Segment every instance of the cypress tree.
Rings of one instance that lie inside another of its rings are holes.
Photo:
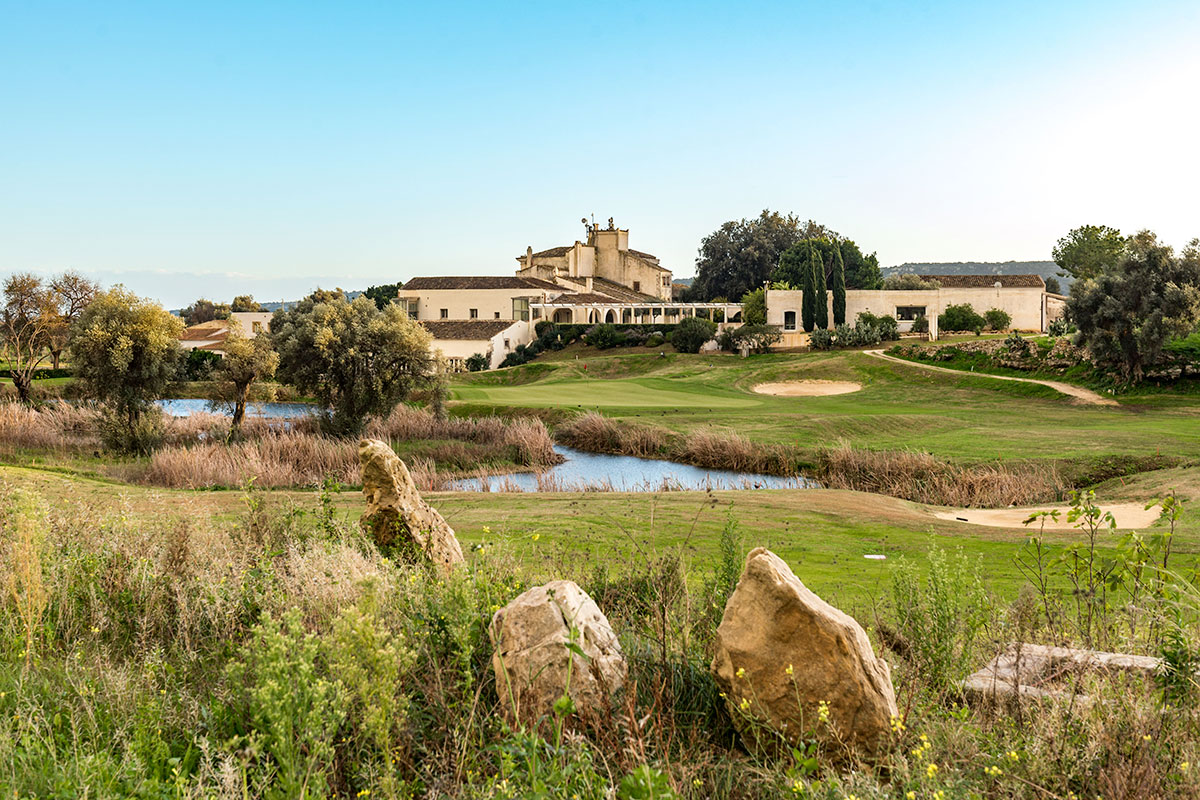
[[[814,247],[813,252],[815,258],[813,262],[815,293],[815,326],[819,329],[825,329],[829,328],[828,309],[828,297],[825,274],[825,265],[822,251],[820,247]]]
[[[834,255],[833,271],[830,282],[833,299],[833,321],[835,326],[845,323],[846,311],[846,305],[845,266],[840,243],[834,240]]]
[[[815,288],[814,273],[812,269],[812,264],[814,260],[811,241],[809,245],[808,262],[802,269],[803,282],[802,287],[802,325],[805,332],[810,332],[814,329],[815,315]]]

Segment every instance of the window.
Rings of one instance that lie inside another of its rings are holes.
[[[497,312],[494,312],[494,319],[499,319],[501,318],[501,314],[499,311],[495,311]]]
[[[792,331],[796,330],[796,322],[797,316],[795,311],[786,311],[784,314],[784,320],[783,327],[785,331]]]
[[[469,319],[478,319],[479,315],[478,309],[474,308],[469,309]]]
[[[530,317],[529,298],[513,298],[512,304],[513,312],[512,319],[519,320],[528,321]]]
[[[510,349],[510,339],[506,338],[505,340],[504,338],[504,348],[506,351]]]
[[[257,335],[257,334],[261,333],[263,329],[261,321],[252,321],[252,332]]]
[[[440,318],[443,319],[448,319],[448,309],[444,308],[440,309]]]
[[[419,302],[417,298],[407,298],[400,301],[407,312],[410,319],[414,320],[418,319]]]
[[[897,319],[901,321],[912,321],[917,317],[926,315],[926,306],[898,306],[895,310]]]
[[[541,318],[542,314],[540,308],[534,308],[532,311],[532,318],[536,320]]]
[[[634,281],[633,284],[633,291],[638,292],[642,291],[641,290],[641,286],[640,281]]]

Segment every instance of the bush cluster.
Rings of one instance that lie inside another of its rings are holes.
[[[853,327],[844,323],[831,330],[819,329],[813,331],[809,339],[810,347],[817,350],[825,350],[840,348],[869,347],[887,341],[899,339],[898,324],[894,317],[883,315],[875,315],[868,312],[861,312]]]
[[[977,313],[971,305],[967,303],[947,306],[939,317],[938,322],[939,331],[970,331],[980,335],[987,323],[986,319]]]

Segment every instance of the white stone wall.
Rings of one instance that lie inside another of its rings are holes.
[[[925,306],[927,317],[936,314],[940,315],[948,305],[969,304],[981,315],[991,308],[1004,309],[1012,318],[1012,328],[1020,330],[1044,331],[1048,321],[1045,314],[1044,291],[1039,287],[991,288],[946,288],[919,290],[846,290],[846,322],[853,324],[858,314],[865,311],[878,315],[896,316],[897,306]],[[796,331],[802,331],[802,292],[798,290],[767,290],[767,323],[783,328],[786,312],[793,311],[796,315]],[[829,318],[831,326],[833,321],[832,298],[830,293],[829,306]],[[899,325],[901,332],[911,328],[911,322],[905,321]],[[785,336],[793,331],[784,330]]]
[[[455,289],[433,290],[401,290],[398,294],[398,300],[416,299],[418,303],[418,319],[435,321],[440,319],[457,320],[471,319],[470,309],[478,309],[477,319],[486,320],[496,319],[513,320],[513,298],[527,298],[532,302],[543,302],[547,293],[527,288],[506,289]],[[441,309],[447,309],[447,316],[441,317]]]

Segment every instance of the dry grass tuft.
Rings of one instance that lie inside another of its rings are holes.
[[[844,444],[821,452],[818,458],[820,482],[831,488],[879,493],[928,504],[967,507],[1002,507],[1048,501],[1060,498],[1065,488],[1056,468],[1047,465],[1012,467],[1001,464],[958,465],[939,460],[930,454],[910,451],[873,451],[854,448]]]

